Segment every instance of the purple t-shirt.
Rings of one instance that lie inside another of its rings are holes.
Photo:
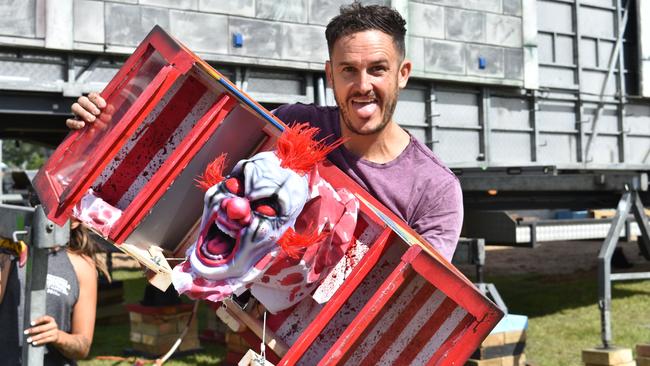
[[[457,245],[463,218],[462,194],[458,178],[425,146],[412,136],[407,148],[395,159],[385,164],[374,163],[358,157],[341,146],[328,155],[328,159],[403,220],[450,261]],[[341,136],[338,107],[322,107],[311,104],[293,104],[281,106],[273,113],[284,122],[290,124],[297,122],[309,122],[312,126],[320,128],[319,139],[327,138],[332,141]]]

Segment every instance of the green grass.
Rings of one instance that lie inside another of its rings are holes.
[[[117,325],[101,325],[96,327],[92,346],[89,358],[78,363],[84,366],[102,366],[133,365],[136,359],[135,357],[130,357],[120,361],[119,358],[123,358],[123,351],[131,346],[129,338],[129,322]],[[113,280],[124,282],[124,291],[125,303],[138,303],[142,298],[146,282],[141,270],[118,270],[113,272]],[[186,365],[216,365],[225,357],[225,350],[222,346],[202,343],[203,352],[168,361],[165,365],[177,366]],[[207,311],[206,307],[202,304],[199,308],[199,332],[202,328],[200,325],[204,324]],[[107,356],[112,359],[107,360]]]
[[[530,316],[526,352],[528,362],[535,366],[567,366],[581,365],[581,350],[600,345],[600,317],[597,305],[597,280],[595,272],[583,272],[570,275],[516,275],[488,278],[490,282],[495,283],[511,313]],[[650,281],[616,282],[613,289],[612,323],[614,344],[632,349],[637,343],[650,343]],[[97,360],[97,356],[121,356],[123,350],[130,347],[128,324],[109,326],[96,327],[90,359],[79,363],[82,365],[133,365],[134,359],[122,362]],[[114,279],[124,281],[126,303],[138,302],[142,296],[145,282],[140,271],[122,271],[115,271]],[[218,364],[225,354],[225,350],[220,346],[204,344],[205,352],[170,361],[168,365],[199,365]],[[200,324],[205,324],[206,309],[202,307],[199,313]]]
[[[595,271],[561,276],[521,275],[491,278],[512,313],[530,316],[527,337],[526,356],[529,363],[536,366],[550,366],[581,365],[581,350],[601,345],[600,336],[600,315],[597,305],[597,279]],[[613,340],[616,346],[631,348],[640,343],[650,342],[650,281],[616,282],[613,288],[612,321]]]

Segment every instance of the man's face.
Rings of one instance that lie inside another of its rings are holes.
[[[336,41],[331,51],[330,60],[326,64],[326,72],[340,110],[342,122],[341,129],[347,129],[349,133],[363,135],[372,135],[381,131],[391,122],[400,89],[406,86],[411,68],[410,62],[402,59],[391,36],[378,30],[371,30],[355,33],[342,37]]]

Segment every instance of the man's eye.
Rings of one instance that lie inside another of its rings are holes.
[[[234,177],[233,177],[226,179],[226,180],[224,184],[226,188],[229,192],[238,196],[243,196],[244,194],[244,189],[243,184],[241,184],[240,180]]]
[[[272,206],[265,204],[261,204],[263,205],[258,205],[255,209],[255,211],[261,214],[266,216],[273,217],[277,216],[277,212]]]

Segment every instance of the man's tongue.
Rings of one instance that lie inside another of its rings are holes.
[[[352,105],[356,113],[360,118],[367,119],[371,117],[378,107],[376,102],[362,102],[352,101]]]

